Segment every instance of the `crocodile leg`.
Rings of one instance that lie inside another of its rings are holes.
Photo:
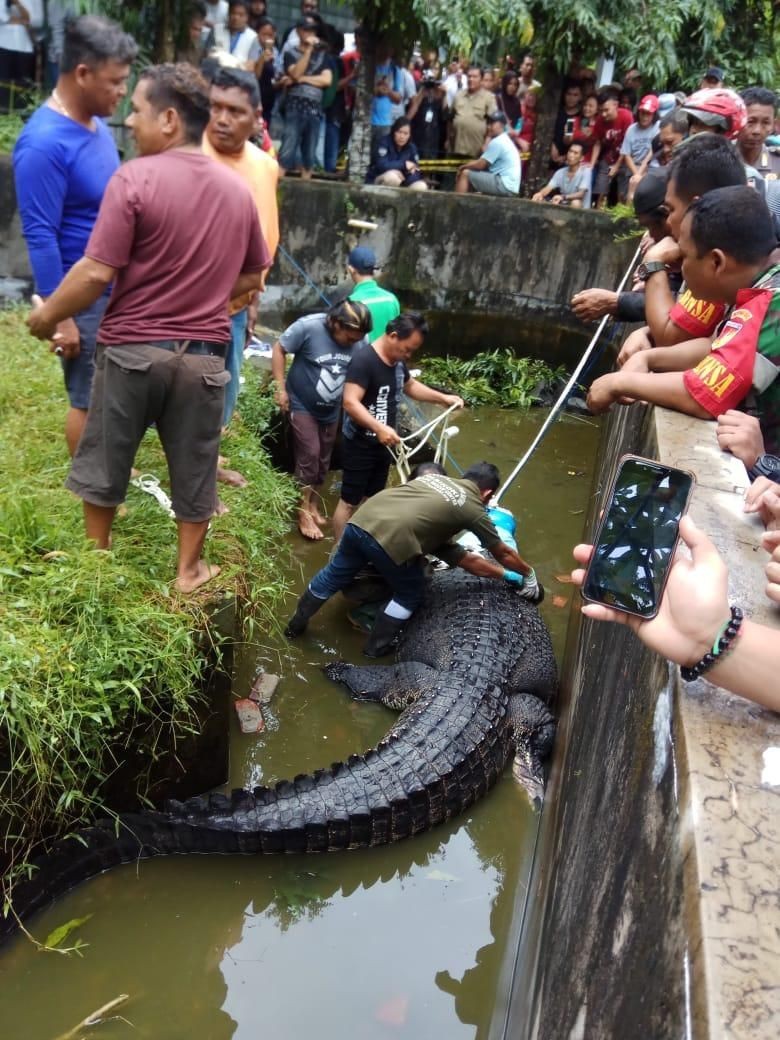
[[[515,743],[515,756],[513,764],[513,775],[526,790],[532,802],[541,807],[544,795],[544,784],[543,759],[549,755],[554,741],[555,721],[544,703],[538,698],[529,694],[513,694],[509,700],[508,713]]]
[[[395,710],[403,710],[412,704],[426,691],[433,689],[438,675],[437,670],[418,662],[402,662],[385,666],[361,666],[338,662],[327,666],[324,670],[327,677],[346,686],[355,699],[375,701]]]

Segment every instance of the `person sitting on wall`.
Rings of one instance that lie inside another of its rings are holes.
[[[401,439],[395,428],[399,400],[402,392],[414,400],[438,404],[446,408],[451,406],[464,407],[463,398],[431,389],[410,375],[406,363],[421,346],[428,331],[427,321],[417,312],[405,312],[387,324],[385,332],[370,345],[354,354],[347,371],[343,399],[345,414],[342,433],[343,475],[341,496],[333,517],[334,536],[338,539],[360,503],[384,489],[392,459],[389,448],[399,443]]]
[[[695,340],[664,351],[657,349],[638,352],[618,372],[602,376],[591,385],[587,404],[594,413],[606,412],[613,403],[640,400],[711,420],[749,399],[759,418],[767,451],[777,455],[780,445],[780,295],[780,264],[771,264],[776,241],[765,202],[754,190],[744,185],[717,189],[694,201],[683,218],[680,231],[683,274],[693,293],[700,299],[720,301],[732,305],[714,340]]]
[[[394,187],[406,187],[416,191],[427,190],[427,185],[420,170],[417,148],[411,139],[411,122],[406,116],[401,116],[393,123],[389,134],[378,141],[375,156],[366,176],[366,183]]]
[[[518,151],[507,133],[507,119],[503,112],[495,111],[488,118],[488,144],[480,157],[461,166],[457,174],[455,189],[456,193],[468,193],[470,189],[483,194],[503,196],[516,196],[520,190],[521,165]]]
[[[582,143],[572,141],[566,153],[566,165],[560,169],[556,170],[548,184],[532,196],[533,202],[542,202],[549,198],[550,202],[555,205],[569,206],[573,208],[590,208],[590,198],[592,170],[582,164],[582,158],[584,150]]]
[[[326,314],[307,315],[293,323],[272,347],[272,374],[276,387],[276,400],[281,410],[288,414],[292,431],[296,478],[301,487],[301,501],[298,511],[298,529],[305,538],[316,541],[323,538],[321,527],[325,522],[315,502],[327,474],[338,428],[345,375],[355,350],[372,328],[371,314],[363,303],[347,300],[331,307]],[[293,354],[293,362],[285,378],[285,357]]]
[[[284,632],[290,637],[301,636],[314,614],[337,592],[347,588],[361,569],[372,564],[389,585],[393,596],[377,618],[364,650],[366,656],[377,657],[389,653],[404,625],[422,601],[425,583],[424,556],[430,554],[476,575],[505,580],[519,587],[519,594],[535,603],[542,599],[543,591],[531,566],[501,539],[493,522],[488,518],[485,507],[499,486],[499,472],[494,465],[483,461],[469,468],[460,480],[429,472],[399,487],[384,490],[362,505],[352,517],[330,562],[315,575],[299,602]],[[472,532],[497,562],[490,561],[453,541],[464,529]]]

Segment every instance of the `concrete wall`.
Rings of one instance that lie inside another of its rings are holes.
[[[358,244],[373,248],[383,269],[382,283],[397,293],[403,305],[424,310],[432,320],[431,350],[456,353],[501,346],[521,346],[529,353],[572,361],[590,330],[574,318],[568,305],[573,292],[591,285],[613,287],[620,280],[636,243],[613,241],[625,229],[603,214],[563,210],[522,200],[464,196],[446,192],[417,193],[381,187],[353,187],[343,184],[290,181],[283,182],[281,193],[282,246],[328,298],[347,286],[345,266],[349,249]],[[304,311],[322,308],[322,300],[280,252],[261,309],[266,322],[282,324]],[[348,224],[354,218],[378,224],[375,230],[359,230]]]
[[[490,1035],[535,1040],[611,1040],[615,1038],[775,1038],[780,1020],[780,918],[777,847],[780,789],[762,781],[766,749],[780,744],[780,716],[712,687],[704,678],[692,685],[681,683],[678,669],[646,651],[626,628],[595,623],[575,614],[569,634],[556,754],[543,816],[525,940],[517,965],[507,965],[508,1008]],[[712,425],[660,410],[649,413],[637,406],[612,415],[603,436],[598,486],[603,493],[623,450],[637,451],[695,471],[699,480],[691,511],[730,563],[730,597],[756,619],[778,627],[778,616],[764,597],[763,553],[755,551],[761,526],[741,513],[745,471],[717,450]],[[602,501],[596,495],[588,530]]]
[[[283,249],[329,299],[349,289],[345,264],[349,250],[357,244],[372,246],[385,270],[381,281],[398,294],[403,306],[424,310],[433,324],[428,348],[436,352],[464,353],[507,346],[557,362],[572,364],[592,330],[575,319],[568,305],[572,293],[586,286],[614,287],[627,265],[635,244],[613,240],[626,229],[602,214],[562,210],[517,199],[462,197],[446,192],[417,193],[400,190],[288,179],[279,189]],[[280,250],[262,302],[261,320],[272,328],[282,328],[302,313],[322,309],[326,304]],[[10,157],[0,155],[0,278],[29,278],[29,266],[16,208]],[[378,224],[375,230],[355,229],[348,222],[356,218]]]

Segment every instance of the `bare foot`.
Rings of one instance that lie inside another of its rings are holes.
[[[218,498],[214,512],[213,516],[221,516],[225,515],[230,512],[229,508],[222,500]]]
[[[248,482],[246,478],[238,471],[225,468],[219,466],[217,470],[217,480],[228,485],[240,488],[247,486]]]
[[[298,527],[301,534],[306,538],[310,540],[321,540],[324,536],[311,513],[302,509],[298,509]]]
[[[204,560],[199,560],[195,568],[185,574],[178,576],[174,582],[174,588],[179,592],[185,594],[190,594],[219,574],[221,570],[219,566],[206,563]]]

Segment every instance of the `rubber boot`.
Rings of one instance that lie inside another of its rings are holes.
[[[284,635],[289,638],[293,638],[303,634],[311,617],[323,606],[326,600],[314,596],[308,588],[299,600],[294,614],[284,629]]]
[[[391,652],[398,636],[406,621],[391,617],[383,611],[377,617],[363,651],[364,655],[371,658],[381,657]]]

